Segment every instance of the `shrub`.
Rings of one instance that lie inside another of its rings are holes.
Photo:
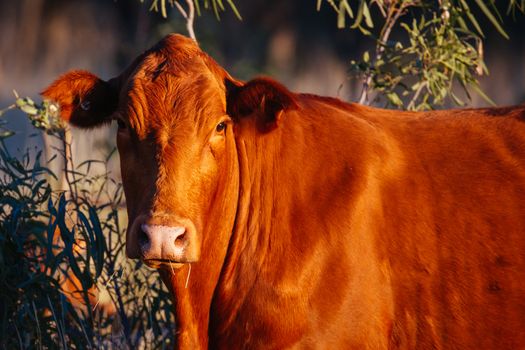
[[[72,168],[68,153],[67,133],[56,117],[56,108],[47,103],[37,104],[30,100],[18,98],[15,106],[27,113],[35,126],[60,140],[64,147],[58,155],[66,161],[67,190],[53,190],[49,180],[57,176],[42,164],[43,156],[40,151],[33,155],[28,151],[20,160],[9,153],[4,141],[0,140],[0,280],[0,346],[6,349],[18,348],[22,349],[69,348],[77,349],[124,348],[160,349],[173,346],[174,319],[172,314],[170,296],[158,276],[140,263],[125,259],[125,230],[122,225],[126,221],[122,185],[106,170],[103,174],[90,175],[93,163],[107,164],[114,151],[103,161],[88,161]],[[12,134],[4,129],[3,138]]]

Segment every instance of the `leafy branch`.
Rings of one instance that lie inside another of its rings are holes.
[[[186,22],[186,28],[190,37],[196,41],[197,41],[193,26],[196,13],[199,17],[201,14],[201,0],[183,0],[186,6],[184,7],[181,0],[151,0],[149,11],[160,12],[163,18],[168,18],[168,13],[167,6],[175,7],[185,20]],[[202,5],[204,9],[213,11],[217,19],[220,20],[220,12],[227,11],[222,0],[202,0]],[[242,18],[237,8],[232,0],[226,0],[228,5],[238,19],[241,20]],[[141,3],[144,3],[144,0],[140,0]]]
[[[467,99],[471,99],[469,91],[473,90],[489,103],[494,103],[481,89],[477,77],[489,73],[484,61],[483,42],[485,35],[472,9],[473,4],[487,18],[492,25],[504,38],[509,39],[503,27],[503,20],[495,0],[440,0],[436,1],[424,0],[361,0],[355,5],[350,6],[349,0],[325,0],[338,15],[337,24],[339,28],[346,28],[348,19],[350,23],[349,28],[358,30],[366,37],[375,41],[376,45],[373,53],[365,52],[360,60],[352,60],[351,65],[352,75],[361,79],[362,89],[359,98],[360,103],[370,103],[385,100],[387,105],[414,110],[430,109],[443,104],[449,99],[456,104],[465,106],[465,101],[457,92],[458,87],[462,89]],[[507,15],[515,16],[516,12],[525,13],[525,0],[508,0]],[[318,0],[316,9],[320,10],[323,0]],[[379,30],[374,24],[381,23]],[[395,31],[396,39],[391,38]]]

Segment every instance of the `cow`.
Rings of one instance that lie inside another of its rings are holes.
[[[192,40],[173,33],[136,58],[121,75],[105,81],[90,72],[75,70],[60,77],[43,92],[43,96],[60,104],[61,117],[76,127],[93,128],[115,121],[118,126],[117,141],[129,220],[126,241],[127,255],[157,269],[173,296],[178,349],[273,349],[296,348],[352,349],[525,349],[525,106],[419,112],[380,109],[311,94],[293,93],[277,81],[263,77],[244,82],[233,78]]]

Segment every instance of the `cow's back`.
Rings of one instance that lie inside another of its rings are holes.
[[[525,236],[525,136],[523,108],[504,112],[505,116],[492,116],[483,111],[411,113],[384,110],[346,104],[337,100],[308,95],[297,95],[299,108],[283,115],[277,129],[261,136],[249,120],[240,122],[238,140],[242,144],[239,168],[250,170],[241,174],[240,211],[247,213],[237,220],[225,267],[229,280],[221,282],[215,296],[210,324],[211,343],[220,348],[267,348],[426,349],[437,348],[452,349],[519,348],[525,346]]]
[[[451,111],[398,115],[394,112],[374,113],[370,120],[382,126],[398,144],[397,166],[395,173],[385,173],[380,186],[383,227],[377,235],[378,258],[388,263],[394,303],[394,315],[390,337],[393,344],[401,347],[477,349],[516,349],[525,347],[525,115],[523,107],[514,109]]]

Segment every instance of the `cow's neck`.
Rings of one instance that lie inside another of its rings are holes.
[[[243,134],[237,140],[240,180],[239,201],[236,220],[229,247],[212,305],[210,317],[210,336],[213,344],[223,348],[235,348],[241,344],[231,343],[241,335],[245,345],[256,339],[271,339],[276,342],[273,347],[285,347],[291,345],[303,320],[297,319],[285,324],[279,322],[280,314],[271,312],[285,305],[294,305],[284,299],[295,300],[309,287],[300,278],[321,270],[303,261],[322,261],[327,265],[330,261],[323,255],[322,243],[336,238],[329,236],[336,232],[323,231],[323,211],[331,207],[330,218],[336,221],[349,213],[345,210],[338,210],[337,205],[330,207],[327,198],[337,197],[332,193],[325,194],[325,189],[334,187],[334,183],[346,191],[358,191],[359,185],[352,177],[366,167],[358,160],[364,149],[359,140],[348,139],[345,133],[331,128],[328,119],[306,114],[298,115],[291,112],[284,117],[281,125],[270,134],[258,135],[254,128],[245,128]],[[371,129],[369,125],[358,120],[353,121],[341,112],[345,127]],[[279,336],[269,334],[277,322],[281,328],[278,332],[289,337],[289,343],[280,342]],[[344,145],[345,149],[335,149],[333,144],[319,142],[315,135],[325,133],[319,140],[329,140],[333,137],[340,138],[334,144]],[[303,234],[313,227],[319,228],[319,234]],[[287,288],[283,299],[274,291]],[[318,162],[319,158],[327,159],[329,168]],[[340,151],[346,154],[345,161],[340,161]],[[319,253],[316,260],[307,258]],[[263,313],[266,317],[251,316]],[[281,312],[289,312],[281,308]]]
[[[246,138],[238,137],[237,142],[237,149],[240,177],[239,201],[235,224],[225,262],[215,294],[210,317],[210,331],[211,341],[219,347],[228,348],[237,346],[223,341],[228,338],[231,325],[235,323],[239,312],[252,288],[270,252],[272,243],[276,243],[271,236],[288,230],[285,226],[278,229],[273,225],[287,224],[282,220],[283,213],[275,212],[278,208],[289,205],[282,203],[278,203],[280,198],[285,196],[279,196],[279,191],[286,190],[279,186],[279,177],[278,163],[283,160],[278,158],[279,154],[280,141],[279,134],[272,135],[274,140],[266,144],[253,134]]]
[[[208,327],[210,316],[210,308],[214,292],[217,285],[228,247],[237,209],[237,200],[239,187],[238,180],[238,167],[236,154],[231,152],[227,161],[229,165],[220,181],[220,185],[211,210],[206,216],[207,221],[204,226],[202,237],[201,255],[199,261],[191,264],[187,264],[176,270],[168,269],[161,271],[162,278],[172,293],[176,320],[176,340],[178,349],[208,349]]]
[[[168,286],[172,294],[174,307],[176,327],[176,337],[177,349],[208,349],[208,330],[209,312],[213,293],[220,270],[220,264],[216,268],[212,262],[210,263],[199,261],[200,263],[188,264],[174,271],[166,270],[161,271],[161,275],[165,284]]]
[[[202,295],[202,293],[198,293],[197,285],[201,285],[203,281],[198,278],[199,274],[196,267],[188,264],[175,271],[165,270],[161,270],[161,277],[172,293],[176,323],[176,341],[178,349],[205,349],[207,346],[207,335],[203,330],[207,325],[207,313],[205,309],[197,307],[191,301],[195,299],[205,299],[207,295]],[[190,278],[193,284],[186,286],[186,280],[189,284]],[[205,285],[202,291],[206,290]],[[200,294],[200,298],[195,297]]]
[[[208,326],[211,302],[218,279],[224,258],[220,252],[226,250],[225,246],[222,250],[219,243],[217,247],[209,248],[203,247],[203,250],[208,253],[207,258],[203,256],[199,262],[191,264],[186,264],[182,267],[174,271],[166,270],[161,271],[161,275],[164,281],[172,293],[173,299],[176,323],[176,340],[178,349],[206,349],[208,346]]]

